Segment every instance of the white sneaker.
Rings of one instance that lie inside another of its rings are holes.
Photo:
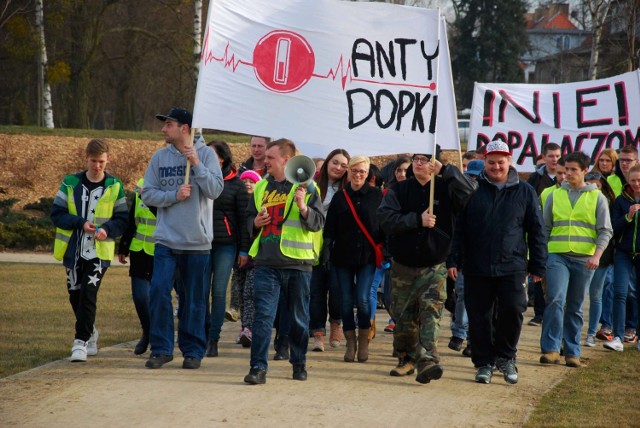
[[[604,348],[619,352],[623,352],[624,349],[623,344],[620,338],[616,336],[610,341],[604,343]]]
[[[97,341],[98,343],[99,334],[98,330],[97,330],[94,325],[93,332],[87,343],[87,355],[89,356],[93,356],[97,355],[98,351]]]
[[[585,342],[585,346],[590,347],[595,347],[596,345],[595,339],[595,335],[587,334]]]
[[[87,343],[79,339],[75,339],[73,343],[72,352],[70,360],[72,362],[86,362],[87,358]]]

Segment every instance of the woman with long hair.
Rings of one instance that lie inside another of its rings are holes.
[[[618,155],[616,151],[611,148],[607,148],[602,151],[598,157],[591,171],[596,171],[600,173],[606,179],[607,177],[615,172],[615,164],[618,159]]]
[[[326,323],[328,314],[331,328],[329,339],[331,347],[338,347],[342,339],[341,330],[341,306],[340,291],[334,274],[329,265],[329,251],[323,248],[319,264],[313,267],[310,289],[310,318],[309,333],[313,340],[312,350],[318,352],[324,351],[324,339],[326,335]],[[342,190],[347,178],[347,164],[350,158],[349,153],[343,149],[335,149],[327,156],[318,173],[317,184],[325,213],[327,212],[334,195]],[[317,239],[321,239],[320,233]]]
[[[225,314],[227,286],[234,263],[237,258],[240,269],[247,264],[250,242],[247,227],[247,208],[249,200],[249,195],[243,182],[238,176],[229,147],[224,141],[215,140],[208,144],[213,148],[217,155],[224,178],[224,189],[215,202],[213,213],[213,223],[214,237],[211,250],[211,304],[207,306],[207,314],[205,327],[208,332],[208,341],[206,351],[206,357],[217,357],[220,333]]]

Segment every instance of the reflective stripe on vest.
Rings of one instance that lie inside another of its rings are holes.
[[[567,190],[560,188],[552,192],[553,202],[553,225],[548,244],[548,252],[553,253],[567,253],[571,252],[576,254],[593,255],[596,250],[597,233],[596,226],[596,212],[599,190],[594,190],[583,192],[576,202],[575,207],[571,206]]]
[[[136,188],[134,216],[136,227],[136,232],[129,246],[130,251],[143,251],[150,256],[154,256],[155,241],[153,234],[155,230],[156,222],[156,218],[149,208],[143,203],[140,197],[140,193]],[[140,179],[137,184],[139,189],[143,187],[144,179]]]
[[[110,177],[105,183],[105,189],[102,196],[96,205],[95,212],[94,223],[97,227],[110,220],[121,188],[121,182]],[[74,230],[67,230],[56,227],[56,235],[54,243],[54,256],[58,261],[63,259]],[[102,260],[112,260],[115,253],[115,240],[109,237],[101,241],[95,241],[97,257]],[[70,214],[77,215],[77,209],[73,195],[74,189],[81,181],[76,179],[70,183],[62,182],[66,189],[66,197],[68,210]]]
[[[289,213],[287,219],[283,222],[280,240],[280,250],[284,256],[294,259],[305,260],[315,260],[317,256],[314,246],[314,233],[309,231],[304,230],[301,222],[299,210],[295,207],[289,208],[293,201],[294,194],[297,186],[293,186],[287,197],[284,213]],[[254,202],[257,212],[261,212],[262,200],[268,181],[262,179],[256,185],[254,189]],[[254,258],[258,254],[261,232],[253,242],[248,254]],[[305,197],[305,202],[309,201],[311,194],[307,193]]]

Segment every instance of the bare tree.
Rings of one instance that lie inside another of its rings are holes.
[[[589,76],[592,81],[598,78],[598,70],[600,55],[600,48],[604,25],[610,9],[611,4],[611,0],[581,0],[588,10],[590,15],[593,34],[592,39],[591,53],[589,67]]]
[[[201,57],[202,43],[202,12],[203,4],[202,0],[194,0],[194,9],[195,9],[193,26],[194,25],[193,33],[194,41],[193,55],[194,63],[194,88],[199,76],[199,65]]]
[[[50,129],[54,129],[51,89],[48,81],[47,74],[48,63],[47,56],[44,30],[43,15],[43,0],[36,0],[36,28],[39,42],[38,81],[38,108],[38,124]]]

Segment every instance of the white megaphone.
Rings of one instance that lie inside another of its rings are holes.
[[[286,163],[284,172],[286,180],[294,184],[296,184],[307,188],[308,193],[313,193],[314,189],[313,180],[316,170],[315,162],[309,157],[302,155],[298,155],[293,157]]]

